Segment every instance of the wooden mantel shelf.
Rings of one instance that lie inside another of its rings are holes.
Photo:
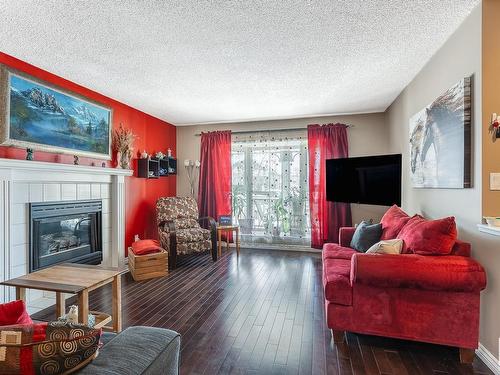
[[[496,236],[500,236],[500,227],[493,227],[486,224],[477,224],[478,230],[481,232]]]
[[[54,172],[88,174],[115,176],[132,176],[133,170],[93,166],[88,166],[68,164],[37,161],[31,161],[15,159],[0,158],[0,169],[9,169],[29,171],[35,171],[38,173],[46,171]]]

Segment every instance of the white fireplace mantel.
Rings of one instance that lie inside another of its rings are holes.
[[[74,175],[81,175],[83,174],[97,176],[122,176],[124,177],[133,175],[133,170],[92,166],[88,166],[58,163],[34,161],[0,158],[0,169],[4,172],[9,170],[13,173],[20,175],[31,172],[43,173],[47,172],[51,174],[56,173],[68,173]]]
[[[125,177],[133,175],[133,171],[129,170],[45,162],[10,159],[0,158],[0,281],[20,276],[28,272],[28,263],[29,241],[28,233],[29,227],[28,208],[30,202],[39,202],[92,199],[101,199],[103,203],[103,263],[110,266],[120,266],[124,264],[125,236]],[[11,288],[0,288],[0,301],[7,301],[13,298]],[[38,298],[38,295],[28,296],[28,300]]]

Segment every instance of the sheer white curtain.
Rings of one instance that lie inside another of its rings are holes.
[[[233,134],[232,143],[232,201],[233,215],[240,227],[243,243],[310,245],[310,230],[308,188],[308,165],[307,136],[305,131],[266,132]]]

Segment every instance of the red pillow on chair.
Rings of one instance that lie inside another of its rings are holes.
[[[3,304],[0,304],[0,326],[17,325],[34,324],[28,313],[26,309],[25,303],[21,300],[15,301]]]
[[[140,240],[133,243],[132,244],[132,251],[133,251],[135,255],[145,255],[160,252],[161,248],[159,242],[155,240]]]
[[[397,205],[393,205],[383,216],[381,220],[382,228],[382,233],[381,240],[395,239],[398,235],[401,230],[407,223],[411,217],[407,214],[399,207]]]
[[[424,255],[445,255],[450,254],[457,238],[457,230],[454,216],[435,220],[427,220],[420,216],[415,216],[409,220],[400,232],[397,238],[403,240],[403,253],[412,253]]]

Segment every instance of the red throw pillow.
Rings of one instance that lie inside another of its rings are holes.
[[[435,220],[427,220],[420,216],[415,216],[409,220],[400,232],[397,238],[402,239],[404,243],[403,248],[403,253],[412,253],[424,255],[445,255],[450,254],[457,238],[457,230],[454,216]]]
[[[28,313],[26,309],[25,303],[21,300],[15,301],[3,304],[0,304],[0,326],[17,325],[34,324]]]
[[[155,240],[140,240],[135,242],[132,245],[132,251],[133,251],[135,255],[145,255],[153,253],[161,252],[161,248],[159,242]]]
[[[382,233],[381,240],[395,239],[398,235],[401,230],[407,223],[410,219],[410,216],[404,212],[401,208],[394,204],[383,216],[381,220],[382,228]]]

